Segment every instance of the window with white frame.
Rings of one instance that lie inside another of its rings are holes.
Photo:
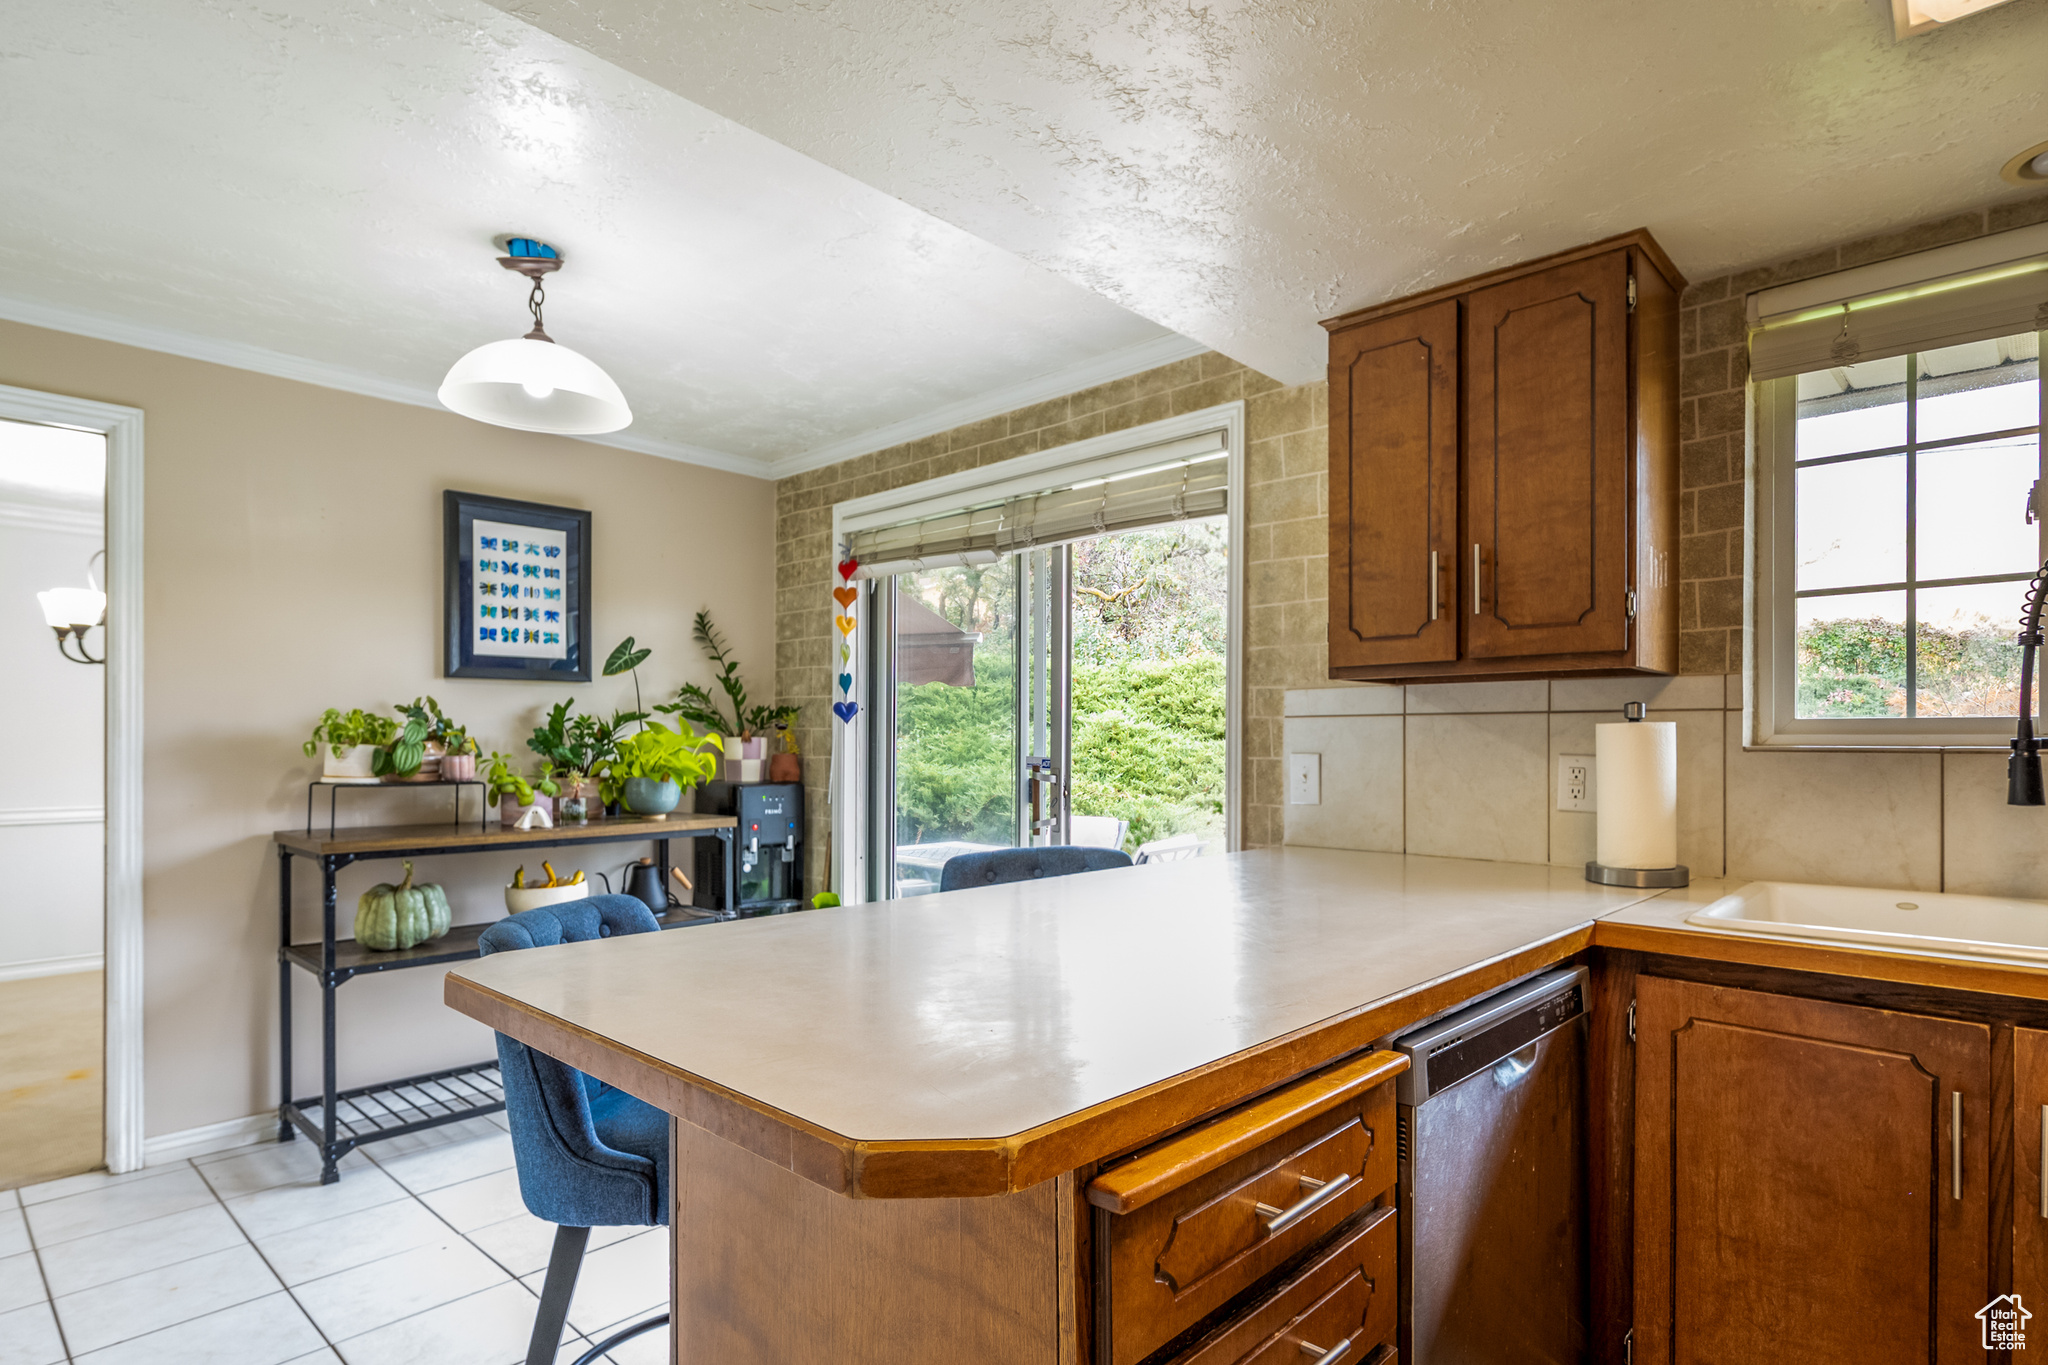
[[[2039,335],[2030,332],[1799,374],[1793,420],[1793,718],[1802,719],[2011,717],[2017,714],[2019,658],[2016,633],[2028,581],[2042,561],[2039,529],[2029,514],[2033,487],[2040,476]]]
[[[1796,292],[1775,315],[1752,299],[1752,377],[1757,380],[1756,570],[1752,744],[2001,747],[2020,706],[2018,628],[2030,581],[2048,550],[2039,512],[2043,415],[2038,314],[2048,310],[2048,259],[1991,266],[1843,298],[1856,285],[1884,284],[1864,271],[1809,287],[1807,298],[1833,289],[1836,299],[1805,307]],[[1975,246],[1980,257],[2014,245]]]

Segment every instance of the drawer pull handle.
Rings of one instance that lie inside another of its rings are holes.
[[[1256,1211],[1265,1221],[1265,1229],[1268,1236],[1278,1235],[1336,1198],[1353,1184],[1353,1177],[1347,1173],[1339,1175],[1326,1183],[1304,1175],[1299,1178],[1300,1186],[1309,1193],[1284,1209],[1261,1202],[1255,1204]]]
[[[1298,1343],[1302,1354],[1315,1358],[1315,1365],[1336,1365],[1348,1356],[1352,1345],[1351,1339],[1347,1338],[1326,1351],[1322,1348],[1305,1342]]]

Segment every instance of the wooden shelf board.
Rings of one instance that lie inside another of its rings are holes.
[[[526,830],[445,823],[346,828],[327,836],[298,829],[275,831],[273,842],[295,853],[316,857],[338,855],[393,855],[414,850],[465,851],[587,843],[658,840],[737,826],[734,815],[676,814],[660,820],[628,818],[598,820],[585,825]]]

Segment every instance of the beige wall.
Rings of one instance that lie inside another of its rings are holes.
[[[0,323],[0,383],[137,407],[145,411],[147,1132],[155,1136],[258,1113],[275,1104],[277,871],[268,833],[304,819],[304,785],[315,769],[297,747],[323,707],[380,706],[432,692],[490,746],[517,751],[546,704],[571,695],[582,709],[609,709],[630,699],[630,684],[611,679],[581,685],[452,680],[440,677],[441,491],[448,487],[593,509],[593,637],[601,654],[627,633],[655,650],[641,674],[652,699],[686,680],[711,681],[688,636],[691,612],[711,607],[760,694],[773,690],[772,484],[597,445],[488,427],[456,416],[54,332]],[[373,1081],[490,1056],[489,1033],[440,1005],[440,973],[427,968],[356,980],[340,990],[342,1083]],[[513,859],[446,858],[421,865],[421,877],[445,882],[461,922],[497,918]],[[318,1084],[318,993],[297,977],[296,1055],[301,1091]],[[360,891],[398,868],[374,862],[345,870],[340,880],[344,933]],[[414,796],[343,793],[365,824],[398,817]],[[316,877],[301,873],[296,938],[317,934]],[[618,844],[572,864],[611,868],[642,850]]]
[[[1213,352],[1071,395],[786,479],[777,484],[777,671],[782,701],[804,707],[798,733],[807,758],[808,827],[813,848],[823,852],[829,822],[823,798],[829,752],[838,730],[829,709],[837,637],[831,625],[834,551],[830,542],[832,507],[847,500],[1242,398],[1247,403],[1245,544],[1231,549],[1245,558],[1246,614],[1243,840],[1248,847],[1280,842],[1280,714],[1283,689],[1313,685],[1326,675],[1323,635],[1324,562],[1327,552],[1325,384],[1289,388]],[[824,858],[813,856],[809,870],[813,889],[823,885]]]

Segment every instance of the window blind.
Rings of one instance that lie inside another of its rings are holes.
[[[990,494],[958,507],[930,509],[900,522],[848,533],[848,549],[860,565],[856,578],[880,578],[919,569],[994,562],[1009,553],[1227,512],[1228,459],[1224,436],[1219,432],[1169,442],[1138,454],[1134,466],[1103,473],[1049,474],[1046,487]]]
[[[1750,339],[1750,375],[1760,381],[2048,328],[2048,253],[1915,283],[1815,302],[1771,314],[1772,296],[1792,291],[1769,291],[1759,296]],[[1799,292],[1810,301],[1816,292],[1810,280]],[[1849,277],[1861,272],[1843,272],[1845,285],[1854,286]]]

